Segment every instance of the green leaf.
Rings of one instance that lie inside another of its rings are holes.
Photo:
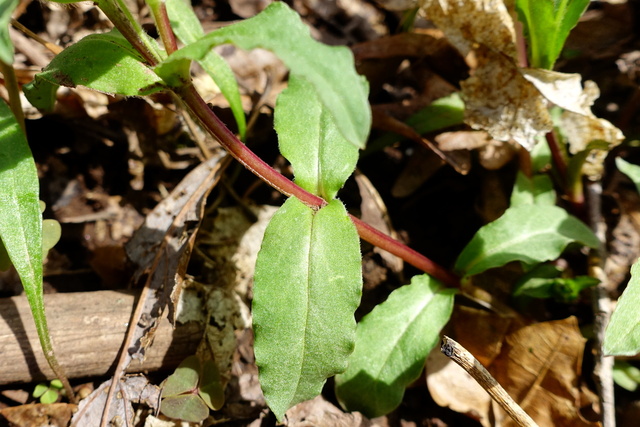
[[[198,61],[201,66],[212,78],[222,93],[229,103],[238,127],[238,132],[243,140],[244,139],[246,130],[246,121],[236,80],[232,70],[223,58],[212,49],[204,58]],[[166,0],[165,2],[172,29],[180,41],[185,44],[193,43],[203,36],[204,32],[201,25],[190,4],[183,0]]]
[[[42,255],[42,219],[39,200],[39,187],[36,166],[24,134],[7,105],[0,100],[0,142],[3,148],[0,152],[0,237],[9,256],[21,280],[27,297],[42,346],[46,351],[50,351],[50,342],[44,308],[44,301],[42,289],[43,274]]]
[[[161,403],[160,410],[165,416],[190,422],[198,423],[206,419],[209,414],[209,409],[207,406],[199,396],[194,394],[184,394],[163,399]]]
[[[567,302],[575,300],[583,289],[597,285],[600,282],[595,278],[587,276],[580,276],[573,278],[566,278],[560,277],[563,271],[556,266],[551,264],[543,264],[536,267],[518,280],[514,286],[513,296],[526,296],[536,298],[553,298],[561,302]]]
[[[569,243],[576,242],[591,247],[597,247],[599,243],[597,238],[587,226],[575,217],[571,216],[564,210],[555,206],[533,205],[521,205],[509,209],[497,220],[482,227],[467,245],[458,258],[455,268],[458,272],[462,272],[467,276],[478,274],[488,269],[498,267],[517,260],[530,264],[556,259]]]
[[[162,392],[163,398],[178,395],[187,392],[191,392],[196,389],[200,376],[201,365],[197,356],[190,356],[185,359],[176,369],[173,374],[168,377],[163,387]]]
[[[43,404],[48,404],[55,403],[57,400],[59,396],[59,391],[54,389],[48,388],[45,392],[40,398],[40,402]]]
[[[368,85],[365,78],[356,74],[353,56],[347,47],[331,47],[320,43],[311,38],[308,27],[301,21],[298,15],[283,2],[274,2],[256,16],[210,33],[195,42],[173,53],[164,61],[156,67],[156,72],[172,87],[179,86],[183,83],[172,78],[178,62],[185,59],[200,61],[207,55],[214,46],[230,43],[246,50],[263,48],[274,52],[291,71],[291,75],[307,81],[314,87],[319,98],[331,115],[341,133],[351,143],[360,148],[364,147],[371,126],[371,113],[368,101]]]
[[[418,134],[424,134],[464,123],[464,116],[465,106],[458,92],[436,100],[429,105],[408,118],[406,123],[413,128]],[[370,143],[366,151],[368,153],[378,150],[397,142],[398,136],[393,133],[387,133]]]
[[[199,395],[210,409],[217,410],[223,406],[225,398],[224,393],[224,389],[217,366],[212,360],[206,360],[203,364],[203,371],[198,389],[199,389]]]
[[[440,283],[426,275],[413,277],[410,285],[404,286],[391,293],[387,300],[362,319],[358,325],[355,350],[349,360],[349,367],[344,373],[336,376],[336,394],[343,408],[349,411],[359,411],[370,418],[381,416],[390,412],[401,403],[406,387],[419,377],[428,354],[439,341],[440,331],[449,319],[452,311],[455,290],[444,288]]]
[[[253,313],[256,362],[259,368],[260,381],[267,403],[278,419],[282,420],[286,410],[297,403],[313,398],[319,394],[327,378],[346,369],[348,357],[353,350],[356,324],[354,313],[359,304],[362,284],[361,263],[358,234],[343,205],[336,199],[316,212],[291,196],[275,214],[266,230],[256,264],[254,283]]]
[[[636,187],[639,193],[640,191],[640,166],[635,165],[626,161],[618,156],[615,160],[618,170],[622,172],[629,178],[630,178]]]
[[[280,151],[292,164],[295,176],[295,182],[305,190],[329,200],[333,199],[355,168],[359,153],[357,148],[344,139],[329,116],[327,111],[319,101],[310,83],[292,76],[287,89],[280,94],[277,101],[274,122],[279,138]]]
[[[619,360],[614,361],[613,373],[613,379],[615,383],[629,391],[634,391],[637,389],[640,382],[640,369],[632,365],[628,362]]]
[[[41,383],[36,385],[32,394],[33,398],[39,398],[45,394],[49,389],[49,388],[50,387],[45,384]]]
[[[542,205],[553,206],[556,202],[556,194],[551,179],[546,175],[534,175],[531,179],[519,171],[517,175],[516,182],[511,196],[510,205],[513,207],[521,205]]]
[[[640,353],[640,310],[638,310],[638,301],[640,301],[640,261],[636,261],[631,268],[631,277],[627,286],[623,293],[619,299],[617,305],[605,332],[605,337],[603,347],[605,355],[628,356],[632,356]]]
[[[143,59],[126,40],[116,30],[107,33],[90,35],[70,46],[54,58],[48,66],[40,73],[35,75],[35,80],[24,87],[25,94],[31,103],[36,106],[52,106],[57,86],[73,87],[80,85],[105,93],[129,96],[139,96],[148,95],[165,89],[162,80],[148,67],[143,63]]]
[[[525,36],[528,42],[530,67],[552,69],[559,55],[571,29],[575,26],[589,4],[589,0],[516,0],[516,7],[519,19],[523,24]]]
[[[0,4],[0,60],[6,64],[10,65],[13,64],[13,60],[14,50],[12,42],[9,35],[9,24],[11,20],[11,15],[19,2],[18,0],[3,0]]]

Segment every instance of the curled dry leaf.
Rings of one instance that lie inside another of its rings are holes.
[[[598,94],[594,83],[586,81],[584,92],[580,84],[580,76],[576,74],[566,74],[538,69],[521,68],[517,66],[518,61],[516,52],[514,22],[505,2],[498,0],[473,0],[462,2],[450,0],[422,0],[421,11],[445,33],[453,45],[464,55],[474,51],[477,64],[472,76],[461,83],[463,98],[466,104],[465,122],[473,128],[486,130],[493,138],[502,141],[513,139],[528,150],[533,148],[535,136],[551,131],[554,126],[547,110],[549,101],[567,110],[563,117],[563,126],[566,130],[572,154],[578,153],[592,140],[605,140],[613,146],[620,144],[623,134],[609,122],[595,117],[590,108]],[[597,178],[601,173],[605,151],[593,151],[584,168],[585,173],[592,178]]]
[[[457,150],[478,150],[480,164],[486,169],[491,170],[496,170],[501,168],[512,159],[517,151],[516,150],[513,143],[509,141],[499,141],[490,137],[487,132],[481,131],[458,131],[454,132],[444,132],[436,136],[435,140],[442,151],[447,152]]]

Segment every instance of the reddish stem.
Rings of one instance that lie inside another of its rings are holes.
[[[192,84],[176,89],[186,105],[210,133],[216,137],[224,148],[237,160],[262,180],[287,196],[294,196],[310,207],[316,209],[326,205],[326,201],[320,197],[306,191],[284,176],[279,173],[257,156],[230,131],[226,126],[211,110],[197,92]],[[359,219],[352,216],[353,221],[362,239],[401,258],[408,263],[446,284],[453,287],[460,287],[460,278],[414,250],[365,223]]]

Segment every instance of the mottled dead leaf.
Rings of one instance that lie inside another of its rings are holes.
[[[585,421],[579,414],[580,396],[580,376],[585,339],[581,334],[575,316],[562,320],[539,323],[515,329],[507,335],[502,352],[492,363],[490,370],[498,381],[524,410],[541,426],[561,425],[566,426],[595,426],[599,424]],[[496,425],[509,426],[515,425],[508,415],[496,407]]]
[[[477,50],[478,67],[470,78],[461,82],[462,96],[465,102],[465,122],[475,129],[486,130],[494,139],[503,141],[514,140],[528,150],[533,148],[535,137],[553,130],[553,124],[547,109],[547,102],[534,85],[525,79],[514,64],[512,60],[501,54],[484,47]]]

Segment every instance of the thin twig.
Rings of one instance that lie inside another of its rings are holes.
[[[458,343],[445,335],[442,340],[441,349],[442,353],[451,359],[476,380],[519,426],[526,427],[537,427],[537,425],[533,420],[511,397],[504,389],[491,375],[474,356]]]
[[[592,291],[592,304],[595,317],[594,324],[595,346],[595,356],[594,377],[598,390],[602,413],[602,421],[603,427],[615,427],[615,404],[613,374],[614,357],[605,357],[603,350],[603,345],[606,327],[611,316],[612,304],[608,290],[609,280],[604,271],[604,262],[606,258],[606,225],[602,217],[601,202],[602,187],[600,182],[594,182],[588,181],[587,188],[590,226],[600,241],[599,246],[591,251],[589,258],[589,274],[601,282]]]

